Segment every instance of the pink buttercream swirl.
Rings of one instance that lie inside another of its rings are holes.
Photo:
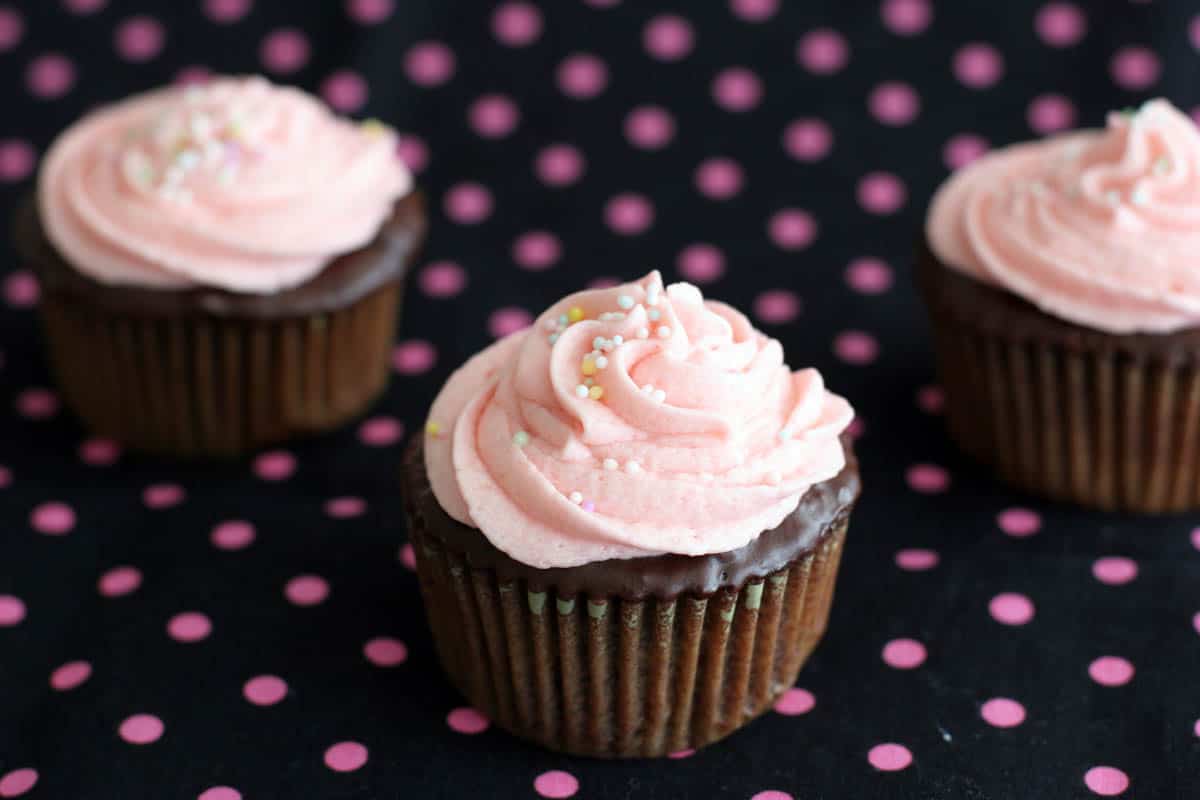
[[[479,529],[498,548],[523,563],[540,568],[573,566],[602,560],[666,554],[700,555],[734,550],[781,523],[813,484],[835,477],[846,463],[840,436],[854,417],[848,402],[826,390],[820,375],[812,369],[790,372],[779,343],[755,330],[744,316],[723,303],[704,300],[698,288],[681,282],[663,289],[658,273],[637,282],[570,296],[545,311],[534,328],[511,335],[480,353],[452,376],[433,405],[426,433],[426,467],[438,502],[453,518]]]
[[[1111,333],[1165,332],[1200,325],[1200,134],[1192,120],[1164,100],[1153,100],[1135,112],[1110,114],[1106,129],[1079,132],[1007,148],[986,156],[955,174],[935,195],[927,222],[927,236],[933,250],[943,262],[979,280],[1009,290],[1051,314],[1071,322]]]
[[[394,135],[379,123],[358,124],[335,116],[313,96],[252,77],[218,79],[202,87],[170,88],[139,95],[91,113],[61,135],[47,153],[39,177],[39,213],[49,240],[78,270],[102,283],[165,289],[205,286],[249,293],[271,293],[306,282],[335,257],[371,242],[395,203],[411,186],[411,176],[396,156]]]

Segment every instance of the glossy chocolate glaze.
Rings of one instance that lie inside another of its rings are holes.
[[[172,316],[198,314],[226,318],[264,320],[299,317],[331,312],[347,307],[384,284],[402,278],[424,238],[427,227],[423,196],[415,189],[395,203],[393,214],[382,226],[373,242],[336,258],[308,282],[280,292],[268,294],[239,293],[210,288],[167,290],[102,284],[75,270],[53,247],[43,231],[32,197],[18,210],[14,224],[14,240],[22,257],[28,261],[45,290],[85,296],[87,303],[109,311],[147,316]]]
[[[1165,334],[1142,333],[1114,334],[1078,325],[1048,314],[1014,293],[980,282],[943,263],[922,236],[917,253],[917,279],[931,313],[948,316],[958,322],[1011,342],[1032,342],[1059,347],[1070,352],[1107,355],[1124,358],[1136,362],[1149,362],[1175,366],[1200,364],[1200,328],[1192,328]]]
[[[502,579],[524,579],[535,591],[554,587],[559,596],[583,595],[597,597],[619,596],[626,599],[651,597],[672,598],[682,595],[707,595],[726,587],[738,587],[754,578],[762,578],[813,551],[829,532],[849,515],[861,489],[857,464],[849,439],[842,437],[848,464],[836,477],[809,488],[796,510],[774,529],[765,532],[738,550],[703,556],[664,555],[640,558],[607,560],[569,568],[540,569],[518,562],[493,546],[481,532],[450,517],[437,502],[426,473],[422,442],[419,438],[408,448],[402,470],[405,499],[410,525],[442,540],[447,546],[464,554],[470,565],[495,570]]]

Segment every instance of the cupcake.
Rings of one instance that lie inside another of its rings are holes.
[[[453,374],[433,404],[424,437],[409,450],[404,468],[405,495],[422,594],[440,659],[453,684],[477,707],[505,729],[551,749],[599,757],[659,756],[716,741],[765,711],[794,678],[825,629],[849,515],[859,492],[858,471],[844,433],[854,414],[845,400],[827,391],[816,370],[790,371],[779,343],[756,331],[743,315],[683,282],[664,288],[657,272],[637,282],[575,294],[547,309],[534,327],[494,343]]]
[[[1088,130],[1006,148],[986,156],[953,175],[933,198],[918,264],[919,281],[931,316],[950,435],[972,456],[994,467],[1004,479],[1030,492],[1106,510],[1161,512],[1200,508],[1200,236],[1200,135],[1191,119],[1161,99],[1135,110],[1110,114],[1104,130]]]
[[[176,455],[232,455],[299,434],[327,430],[360,413],[385,386],[404,273],[426,231],[422,201],[396,151],[394,134],[379,122],[355,123],[335,116],[313,96],[252,77],[218,79],[201,87],[165,88],[94,110],[60,135],[47,152],[38,175],[36,200],[17,214],[16,239],[43,286],[41,309],[51,366],[65,400],[94,432],[118,439],[133,449]]]

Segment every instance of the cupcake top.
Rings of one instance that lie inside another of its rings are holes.
[[[599,561],[666,554],[701,555],[737,549],[782,522],[812,485],[835,477],[846,463],[840,436],[854,416],[848,402],[826,390],[821,377],[813,368],[792,372],[784,362],[781,344],[755,330],[745,316],[725,304],[705,300],[697,288],[683,282],[665,288],[657,271],[635,283],[573,294],[548,309],[533,328],[510,335],[481,352],[453,374],[431,407],[424,448],[427,473],[438,503],[454,519],[479,529],[495,547],[520,562],[537,568],[570,567]]]
[[[396,203],[412,187],[411,175],[396,156],[394,134],[379,122],[356,123],[333,115],[319,100],[297,89],[274,86],[260,77],[218,79],[202,86],[167,88],[132,97],[89,114],[60,135],[45,156],[38,182],[38,212],[47,238],[77,271],[101,283],[156,289],[218,288],[235,292],[263,294],[277,292],[305,283],[336,257],[371,242]]]
[[[1091,328],[1117,334],[1139,332],[1162,333],[1200,325],[1200,134],[1192,120],[1164,100],[1153,100],[1135,111],[1109,114],[1106,129],[1083,131],[1010,147],[991,153],[954,174],[935,195],[925,229],[931,250],[945,264],[983,282],[1011,291],[1052,315]]]

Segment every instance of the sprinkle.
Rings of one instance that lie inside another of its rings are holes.
[[[1110,190],[1105,193],[1104,197],[1110,205],[1115,206],[1119,205],[1121,200],[1120,192],[1116,190]]]
[[[659,389],[657,389],[652,392],[652,399],[657,403],[664,403],[666,396],[666,391]]]
[[[200,162],[201,158],[200,153],[193,149],[185,149],[178,154],[175,159],[177,165],[182,169],[186,171],[195,168]]]
[[[434,438],[438,437],[442,429],[439,423],[431,420],[426,423],[425,430],[427,435]]]
[[[630,474],[637,474],[642,470],[640,465],[637,461],[631,460],[626,463],[625,468],[626,472]]]
[[[525,430],[518,430],[513,437],[513,443],[519,448],[523,448],[530,442],[530,436]]]
[[[606,341],[603,337],[598,336],[594,338],[593,343],[593,349],[600,350]]]
[[[591,376],[596,373],[598,366],[597,361],[598,359],[590,355],[583,357],[581,365],[581,373],[586,376]]]
[[[584,319],[584,312],[582,308],[578,306],[572,306],[568,311],[567,317],[569,322],[574,323]]]
[[[651,394],[654,390],[653,384],[646,384],[641,387],[641,391],[646,394]]]
[[[1167,173],[1171,168],[1171,160],[1166,156],[1161,156],[1156,161],[1153,167],[1155,174],[1162,175]]]
[[[595,508],[594,502],[589,500],[582,505],[583,510],[587,512],[594,512]]]
[[[604,394],[604,389],[600,386],[593,385],[588,390],[588,397],[593,400],[600,400]]]
[[[388,126],[383,123],[379,120],[375,118],[369,118],[364,120],[360,124],[360,128],[366,135],[374,137],[384,135],[388,130]]]
[[[645,327],[639,327],[636,332],[637,338],[642,339],[646,339],[649,335],[649,330]]]
[[[792,433],[790,429],[786,427],[779,429],[778,438],[782,441],[786,441],[790,439],[792,435]]]
[[[572,491],[569,496],[569,500],[573,503],[578,505],[582,503],[583,499],[583,495],[578,491]]]
[[[672,332],[671,327],[664,325],[657,328],[657,333],[658,337],[665,339],[670,337]]]
[[[628,310],[632,308],[634,304],[634,300],[632,296],[624,294],[617,297],[617,304],[623,309]]]
[[[709,472],[702,472],[698,475],[702,481],[710,481],[714,480],[714,475]]]
[[[605,369],[608,365],[608,358],[604,356],[600,356],[595,358],[593,363],[597,369]]]
[[[1131,202],[1137,206],[1144,206],[1150,201],[1149,190],[1144,186],[1139,186],[1131,193]]]
[[[559,338],[559,333],[556,332],[549,335],[548,340],[551,345],[555,344]]]
[[[614,335],[611,340],[614,346],[620,347],[624,342],[624,338],[620,335]]]
[[[590,378],[586,378],[584,381],[584,385],[588,387],[590,387],[594,385],[594,379]]]
[[[611,458],[605,458],[603,461],[603,465],[604,469],[609,471],[613,471],[617,469],[619,465],[615,459]]]
[[[575,387],[575,393],[579,398],[583,399],[588,397],[589,390],[588,386],[581,384]]]
[[[563,327],[568,326],[569,319],[566,314],[563,314],[558,317],[558,326]]]
[[[656,321],[660,318],[661,314],[660,310],[655,308],[651,308],[647,313],[648,317],[651,321]]]
[[[647,305],[654,306],[658,305],[660,297],[659,294],[659,288],[656,286],[652,286],[646,290],[646,301]]]

